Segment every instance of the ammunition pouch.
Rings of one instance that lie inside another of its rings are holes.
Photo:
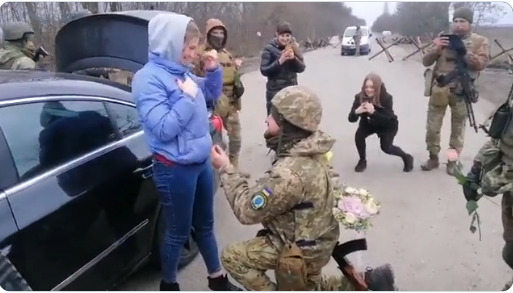
[[[227,95],[223,93],[217,102],[215,106],[214,112],[221,117],[226,117],[230,113],[231,107],[230,99]]]
[[[307,274],[307,269],[306,262],[304,258],[302,250],[294,243],[285,245],[280,252],[275,269],[275,275],[277,286],[277,291],[308,291],[307,285],[308,283]]]
[[[450,88],[447,86],[441,87],[436,84],[434,84],[431,90],[430,104],[434,106],[440,107],[447,106],[449,103],[449,96],[451,95]]]
[[[493,117],[489,128],[488,133],[491,138],[497,139],[501,139],[505,131],[511,121],[511,108],[508,103],[504,103],[495,113]]]
[[[244,85],[242,84],[242,80],[241,82],[240,79],[234,84],[233,89],[233,94],[236,99],[240,99],[244,93],[245,91]]]
[[[425,82],[424,95],[426,97],[430,97],[432,93],[433,82],[434,76],[433,70],[431,68],[427,68],[424,72],[424,78]]]

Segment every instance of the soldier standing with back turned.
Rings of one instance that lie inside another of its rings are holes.
[[[207,21],[206,30],[206,43],[199,51],[200,56],[206,52],[213,49],[217,51],[220,64],[223,68],[223,93],[215,105],[208,105],[208,107],[214,107],[215,113],[221,117],[229,139],[229,157],[232,165],[238,167],[241,147],[241,128],[239,116],[239,112],[241,109],[241,97],[244,92],[244,88],[240,79],[239,65],[230,52],[225,48],[228,36],[226,28],[221,20],[212,18]],[[205,76],[202,63],[195,64],[195,74],[199,76]],[[245,177],[249,177],[249,173],[244,172],[240,173]]]
[[[28,23],[22,22],[12,22],[6,24],[3,28],[4,39],[5,43],[2,49],[0,49],[0,69],[13,70],[32,70],[36,68],[36,63],[33,59],[36,53],[36,49],[33,43],[34,32],[32,28]]]
[[[489,131],[490,140],[484,144],[475,157],[473,165],[467,176],[467,181],[463,186],[463,191],[467,201],[472,200],[477,201],[481,197],[476,188],[471,187],[472,183],[477,184],[481,189],[481,194],[492,197],[502,194],[502,212],[503,238],[505,242],[502,253],[503,259],[508,266],[513,269],[513,159],[513,122],[510,118],[513,114],[513,84],[507,102],[501,106],[494,116]],[[507,290],[512,286],[510,281],[503,290]]]
[[[427,54],[423,56],[422,62],[425,68],[435,64],[433,70],[433,81],[429,80],[426,83],[431,84],[430,95],[427,117],[426,141],[429,158],[420,168],[426,172],[439,167],[440,133],[447,106],[451,107],[451,133],[449,147],[460,154],[463,148],[466,122],[468,115],[462,93],[462,87],[456,79],[442,88],[436,83],[436,77],[447,74],[456,68],[457,53],[449,47],[449,40],[445,37],[438,37],[434,41]],[[464,58],[468,65],[470,77],[474,80],[478,77],[480,71],[484,69],[489,59],[489,44],[488,39],[471,31],[473,19],[473,11],[465,6],[456,10],[453,15],[453,33],[460,36],[467,52]],[[449,175],[454,174],[455,162],[448,162],[446,170]]]

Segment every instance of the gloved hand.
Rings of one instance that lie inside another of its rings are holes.
[[[472,201],[477,201],[481,197],[478,192],[480,180],[481,166],[479,163],[475,162],[471,169],[467,175],[466,178],[466,182],[462,185],[463,187],[463,192],[465,197],[467,201],[474,200]]]

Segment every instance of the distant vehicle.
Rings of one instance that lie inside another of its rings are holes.
[[[350,26],[345,29],[343,36],[341,50],[341,55],[352,54],[356,54],[356,49],[353,37],[356,31],[356,26]],[[362,36],[360,44],[360,54],[365,55],[371,52],[372,46],[370,37],[372,37],[372,34],[367,26],[359,26],[362,32]]]
[[[383,31],[382,34],[384,36],[388,36],[392,35],[391,31]]]

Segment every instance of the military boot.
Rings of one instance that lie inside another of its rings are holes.
[[[439,167],[439,160],[438,155],[434,154],[430,154],[429,157],[429,158],[425,163],[421,165],[421,169],[424,171],[430,171]]]
[[[368,290],[373,291],[397,291],[397,288],[395,286],[394,274],[392,268],[390,264],[386,264],[375,268],[368,268],[365,273],[365,283],[367,284]]]
[[[446,167],[446,171],[448,175],[453,176],[455,172],[456,164],[456,162],[452,161],[448,161]]]

